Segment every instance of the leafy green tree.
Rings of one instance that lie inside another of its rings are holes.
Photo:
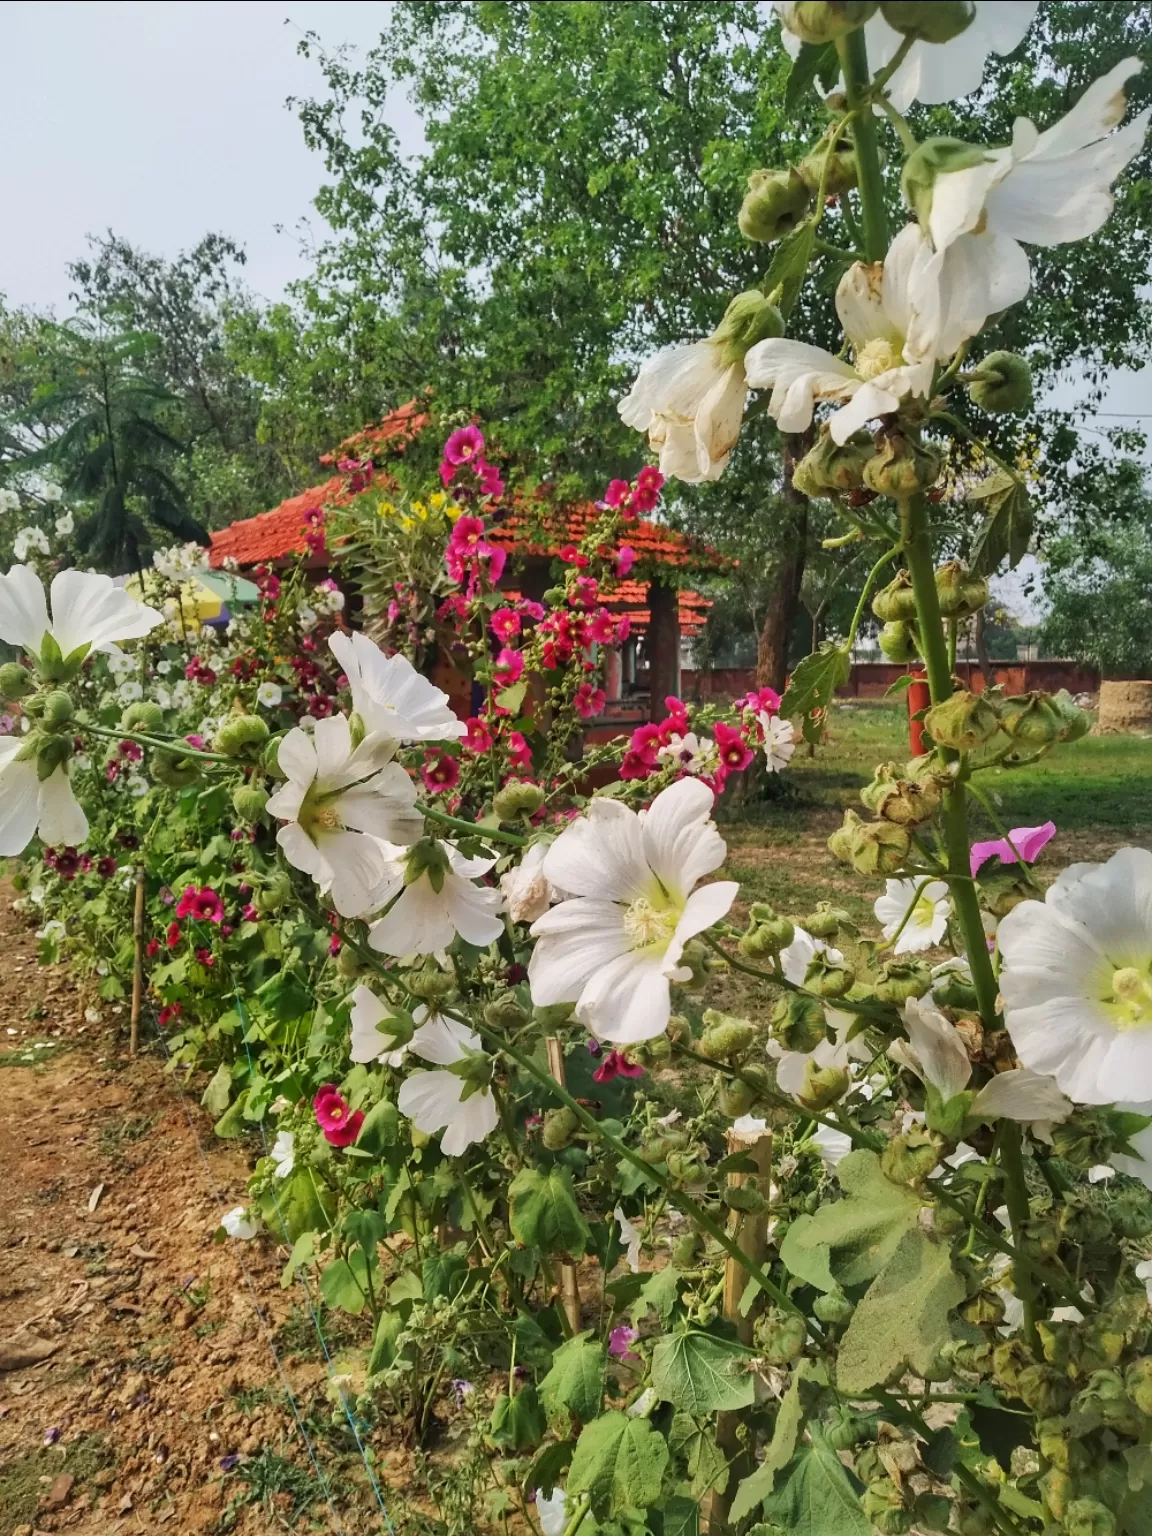
[[[1104,677],[1152,677],[1152,529],[1147,522],[1118,529],[1102,529],[1090,541],[1071,536],[1056,540],[1048,548],[1045,593],[1050,605],[1041,629],[1041,640],[1048,653],[1072,658],[1095,665]]]

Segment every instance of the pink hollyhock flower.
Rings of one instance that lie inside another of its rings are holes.
[[[663,474],[653,466],[646,466],[638,475],[632,505],[637,512],[645,512],[653,510],[657,505],[660,492],[665,482]]]
[[[455,478],[456,466],[452,465],[446,459],[441,461],[439,468],[439,474],[443,485],[446,489]]]
[[[494,586],[498,583],[505,569],[507,558],[507,553],[503,548],[485,543],[478,552],[478,561],[489,583]]]
[[[620,779],[634,780],[647,779],[654,770],[655,765],[647,755],[629,749],[620,763],[619,773]]]
[[[611,1049],[593,1074],[593,1080],[599,1083],[611,1082],[617,1075],[629,1078],[637,1078],[644,1075],[644,1067],[631,1061],[624,1053]]]
[[[144,752],[138,743],[128,740],[123,740],[118,743],[117,751],[120,758],[135,762],[141,761]]]
[[[613,509],[621,507],[630,497],[632,488],[629,482],[621,479],[614,479],[609,482],[603,498],[605,505]]]
[[[106,781],[110,784],[114,783],[118,780],[121,770],[121,764],[115,760],[107,762],[105,769],[105,773]]]
[[[478,755],[488,752],[492,746],[492,738],[490,730],[486,722],[478,717],[469,717],[466,721],[467,733],[463,739],[463,744],[466,749]]]
[[[166,931],[165,940],[167,947],[170,949],[174,948],[180,941],[182,934],[181,925],[177,922],[173,921],[169,925]]]
[[[364,1112],[359,1110],[352,1112],[335,1085],[325,1085],[318,1090],[312,1103],[316,1120],[326,1140],[332,1145],[345,1148],[355,1142],[364,1120]]]
[[[206,947],[196,948],[195,955],[196,960],[206,967],[211,968],[215,963],[215,958],[210,950]]]
[[[493,678],[496,685],[501,688],[507,688],[520,680],[524,670],[524,657],[522,652],[505,648],[498,653],[493,670]]]
[[[545,616],[545,608],[538,602],[527,599],[520,599],[519,608],[521,613],[537,622],[542,621]]]
[[[449,547],[467,555],[472,555],[483,542],[486,529],[483,519],[470,515],[460,517],[454,525],[448,541]]]
[[[325,546],[325,537],[323,531],[314,531],[305,535],[303,541],[307,548],[314,554],[318,554],[324,550]]]
[[[625,615],[618,622],[616,627],[615,638],[616,645],[622,644],[630,637],[631,629],[631,616]]]
[[[182,1004],[174,1003],[165,1006],[159,1011],[158,1022],[164,1028],[179,1018],[182,1012]]]
[[[333,714],[335,707],[335,702],[332,697],[324,694],[318,694],[310,702],[308,713],[318,719],[325,718]]]
[[[739,730],[718,721],[713,730],[713,737],[719,751],[720,763],[725,773],[741,771],[749,765],[753,758],[753,753]]]
[[[579,684],[574,697],[574,707],[581,718],[587,719],[600,714],[605,707],[606,695],[603,689],[595,688],[588,682]]]
[[[601,644],[608,645],[612,643],[615,635],[615,622],[608,609],[600,609],[597,613],[589,618],[586,627],[586,633],[588,640]]]
[[[481,494],[492,497],[497,497],[503,494],[505,488],[505,484],[497,467],[489,463],[478,466],[480,478],[480,483],[479,487]]]
[[[458,759],[450,753],[442,752],[427,759],[421,769],[422,779],[427,789],[434,793],[443,792],[453,788],[459,783],[460,771]]]
[[[588,557],[580,552],[576,545],[570,543],[562,547],[558,553],[559,559],[565,563],[574,565],[581,569],[586,568],[589,563]]]
[[[249,922],[258,922],[260,917],[259,910],[251,903],[246,903],[241,910],[241,916],[244,921]]]
[[[623,579],[629,575],[633,568],[636,557],[634,549],[628,545],[622,545],[616,554],[615,573],[618,578]]]
[[[610,1353],[625,1362],[637,1361],[641,1358],[629,1347],[639,1337],[638,1330],[628,1325],[621,1325],[610,1331],[608,1348]]]
[[[209,887],[187,886],[182,894],[175,909],[177,918],[192,918],[219,923],[223,920],[224,908],[220,897]]]
[[[70,881],[75,878],[80,866],[80,857],[75,847],[68,847],[58,851],[54,867],[60,878],[66,881]]]
[[[517,768],[532,769],[532,754],[526,739],[521,732],[513,730],[509,734],[507,740],[507,748],[511,764]]]
[[[206,746],[205,740],[200,734],[193,733],[185,736],[184,739],[189,745],[198,750],[205,750]]]
[[[110,856],[103,856],[96,863],[96,872],[103,879],[108,879],[116,872],[117,866],[116,860]]]
[[[1039,826],[1011,829],[1007,838],[974,843],[971,849],[971,873],[974,877],[988,860],[995,857],[1004,865],[1017,863],[1017,852],[1024,863],[1031,864],[1057,832],[1055,822],[1049,821]]]
[[[91,856],[86,853],[80,856],[79,863],[79,868],[80,872],[85,873],[91,872],[94,866],[94,862]]]
[[[522,628],[520,616],[513,609],[502,607],[493,612],[490,619],[490,627],[497,638],[502,642],[506,642],[520,634]]]
[[[445,443],[443,452],[444,460],[451,465],[460,465],[479,458],[483,453],[485,444],[483,435],[476,425],[468,425],[452,432]]]
[[[153,958],[160,952],[160,944],[157,939],[153,938],[146,943],[145,951],[147,958]]]
[[[576,579],[574,596],[569,600],[587,607],[598,598],[599,583],[594,577],[581,576]]]
[[[756,714],[763,713],[775,714],[779,711],[781,697],[772,687],[764,687],[753,691],[734,701],[733,707],[738,710],[749,710]]]

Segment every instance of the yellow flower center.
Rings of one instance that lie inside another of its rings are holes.
[[[936,904],[935,900],[923,894],[915,903],[910,920],[912,926],[923,929],[929,929],[936,918]]]
[[[1121,1029],[1131,1029],[1152,1024],[1152,980],[1147,972],[1130,966],[1115,970],[1112,977],[1112,1000],[1117,1026]]]
[[[881,337],[870,341],[857,352],[855,362],[856,372],[865,380],[871,380],[891,369],[902,365],[903,359],[900,353],[890,339]]]
[[[666,906],[656,906],[648,897],[640,897],[629,905],[624,916],[624,930],[633,951],[651,948],[665,949],[671,940],[681,913]]]
[[[343,824],[335,804],[326,801],[312,787],[306,795],[300,810],[298,819],[305,832],[314,840],[319,834],[343,830]]]

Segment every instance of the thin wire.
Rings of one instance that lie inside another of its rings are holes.
[[[258,1297],[255,1284],[239,1250],[235,1255],[250,1293],[255,1311],[263,1331],[314,1471],[318,1479],[336,1523],[339,1536],[344,1536],[339,1514],[330,1488],[305,1427],[302,1415],[283,1365],[275,1347],[273,1334]],[[224,1215],[224,1201],[187,1104],[187,1097],[173,1076],[172,1081],[185,1113],[188,1125],[202,1162],[219,1214]],[[148,1004],[156,1033],[169,1064],[173,1065],[173,1057],[153,1006]]]
[[[303,1269],[298,1267],[295,1273],[303,1288],[311,1317],[327,1363],[330,1382],[335,1389],[360,1453],[381,1513],[390,1536],[395,1536],[395,1530],[368,1455],[360,1435],[356,1419],[350,1409],[342,1386],[335,1373],[335,1367]],[[242,1039],[250,1070],[255,1075],[256,1069],[248,1042],[249,1022],[242,999],[237,990],[234,994],[242,1025]],[[257,1122],[266,1157],[270,1155],[263,1117]],[[271,1191],[282,1230],[286,1230],[274,1184]]]

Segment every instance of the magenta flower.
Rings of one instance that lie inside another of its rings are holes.
[[[444,446],[444,459],[446,463],[455,466],[474,460],[483,454],[484,446],[484,438],[479,428],[474,425],[470,425],[451,432]]]
[[[480,490],[483,495],[494,497],[502,495],[505,488],[505,484],[496,466],[487,463],[478,466],[480,474]]]
[[[488,752],[492,746],[492,736],[487,723],[479,717],[474,717],[466,719],[467,733],[462,740],[463,746],[468,750],[478,755]]]
[[[739,730],[717,721],[713,731],[715,741],[719,750],[720,761],[724,769],[729,772],[741,771],[752,762],[753,753]]]
[[[104,879],[108,879],[116,872],[117,866],[116,860],[110,856],[103,856],[96,863],[96,871],[99,876]]]
[[[593,687],[592,683],[584,682],[579,685],[574,696],[574,707],[581,718],[587,719],[602,713],[607,698],[603,689]]]
[[[241,914],[243,920],[247,922],[259,922],[260,914],[255,905],[251,903],[246,903],[242,909]]]
[[[1057,830],[1054,822],[1049,821],[1039,826],[1011,829],[1007,838],[973,843],[971,850],[971,873],[974,877],[987,861],[996,856],[1003,865],[1017,863],[1017,850],[1022,861],[1031,865],[1042,850],[1055,835]]]
[[[450,753],[440,752],[426,760],[421,769],[421,773],[425,786],[430,792],[437,793],[452,789],[458,784],[460,776],[459,760]]]
[[[326,1085],[318,1089],[313,1101],[315,1118],[325,1138],[331,1145],[342,1147],[350,1146],[356,1139],[364,1120],[364,1112],[359,1110],[352,1112],[335,1085]]]
[[[622,545],[616,554],[615,573],[618,578],[623,579],[627,577],[633,568],[636,558],[634,549],[628,545]]]
[[[524,672],[524,657],[522,652],[504,647],[497,656],[493,671],[493,678],[496,685],[501,688],[506,688],[518,682]]]
[[[490,621],[490,626],[493,633],[502,643],[506,643],[521,633],[521,620],[519,615],[513,610],[507,607],[501,607],[493,612]]]
[[[614,509],[623,505],[631,495],[631,486],[629,482],[621,479],[613,479],[609,483],[604,496],[604,505]]]
[[[629,1347],[639,1337],[638,1330],[627,1325],[620,1325],[612,1330],[609,1336],[609,1353],[619,1358],[622,1362],[639,1361],[640,1357]]]
[[[514,730],[509,733],[507,740],[507,747],[510,763],[517,768],[530,770],[533,766],[531,750],[523,733]]]
[[[637,1078],[644,1075],[644,1067],[632,1061],[623,1053],[611,1048],[601,1064],[593,1074],[593,1080],[599,1083],[611,1082],[617,1075],[629,1078]]]
[[[526,616],[538,622],[542,621],[545,616],[545,610],[542,604],[530,599],[521,599],[519,606],[520,612]]]
[[[177,918],[191,918],[218,923],[223,922],[224,908],[221,899],[211,888],[188,886],[183,892],[176,906],[175,912]]]

